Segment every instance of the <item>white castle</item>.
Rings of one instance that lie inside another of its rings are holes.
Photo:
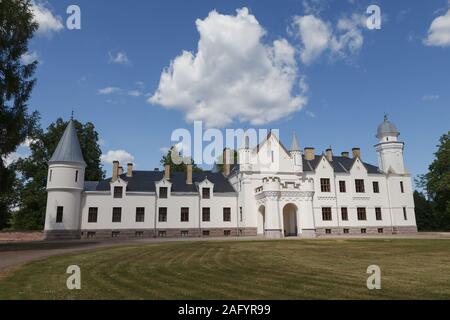
[[[187,166],[187,173],[171,172],[170,166],[165,166],[164,171],[135,171],[130,163],[125,173],[116,160],[113,165],[112,178],[100,181],[85,181],[84,177],[86,164],[83,158],[73,121],[70,121],[49,163],[47,190],[48,194],[45,227],[46,239],[166,237],[263,236],[271,238],[280,238],[289,236],[312,237],[319,235],[374,234],[392,234],[417,232],[411,176],[405,168],[403,157],[404,143],[398,140],[399,134],[395,126],[385,117],[377,132],[378,143],[374,146],[378,156],[378,167],[363,162],[359,149],[354,147],[351,158],[347,151],[336,157],[330,148],[320,155],[316,155],[314,148],[306,148],[302,152],[294,132],[290,150],[284,147],[275,134],[271,132],[264,141],[254,148],[250,148],[247,140],[238,152],[239,164],[230,165],[230,149],[224,149],[224,172],[211,172],[193,173],[191,165]],[[254,159],[263,159],[270,164],[262,166]]]

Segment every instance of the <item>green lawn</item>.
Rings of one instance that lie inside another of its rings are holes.
[[[0,299],[450,299],[450,240],[357,240],[351,239],[333,240],[320,240],[216,242],[177,242],[119,247],[55,257],[27,264],[0,280]],[[366,268],[373,264],[379,265],[382,272],[382,289],[369,291],[366,286]],[[70,265],[78,265],[81,269],[82,290],[69,291],[66,287],[66,268]]]

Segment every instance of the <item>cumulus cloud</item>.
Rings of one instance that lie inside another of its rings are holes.
[[[424,44],[428,46],[433,46],[446,47],[450,46],[450,8],[446,14],[438,17],[434,19],[430,26],[428,31],[428,35],[426,39],[424,39]]]
[[[101,158],[101,162],[104,164],[112,164],[114,160],[115,161],[120,161],[118,162],[122,164],[132,163],[134,160],[134,156],[124,150],[109,150],[107,153],[102,155]]]
[[[254,125],[261,125],[275,121],[301,109],[308,102],[301,89],[298,71],[295,59],[295,49],[284,39],[279,39],[270,44],[262,43],[266,32],[258,22],[254,15],[250,14],[247,8],[237,9],[236,15],[224,15],[212,10],[204,20],[198,19],[196,25],[200,38],[196,53],[185,51],[173,60],[168,68],[163,71],[158,88],[148,100],[149,103],[183,111],[187,121],[202,120],[210,127],[214,126],[221,127],[231,124],[233,121],[248,122]]]
[[[31,10],[34,16],[34,21],[38,23],[39,27],[37,31],[38,34],[50,36],[55,32],[59,32],[64,28],[61,17],[56,15],[52,13],[51,9],[47,7],[46,3],[33,1],[32,4]]]
[[[130,64],[130,60],[129,60],[127,55],[126,52],[121,51],[121,52],[114,53],[110,52],[108,53],[109,55],[109,61],[110,63],[123,64],[123,65]]]
[[[332,58],[345,58],[352,55],[358,54],[363,45],[364,39],[362,32],[365,23],[364,16],[359,14],[353,14],[348,17],[343,17],[339,19],[334,27],[328,22],[324,21],[313,14],[304,16],[295,16],[293,20],[293,27],[294,33],[301,42],[300,58],[304,64],[310,64],[321,55],[325,52],[329,52]]]
[[[98,92],[99,94],[106,95],[120,92],[121,90],[120,88],[116,87],[104,87],[106,88],[99,89]]]

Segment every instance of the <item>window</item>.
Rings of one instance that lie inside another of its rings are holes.
[[[361,234],[366,234],[367,233],[367,229],[363,228],[362,230],[361,228]]]
[[[118,238],[120,236],[120,232],[118,231],[112,231],[112,238]]]
[[[96,234],[96,232],[87,232],[87,238],[90,239],[95,238]]]
[[[208,230],[203,230],[202,233],[203,236],[210,236],[210,231]]]
[[[332,219],[332,214],[331,207],[323,207],[322,210],[322,217],[323,221],[331,221]]]
[[[166,237],[166,231],[158,231],[158,237]]]
[[[366,208],[357,208],[357,212],[358,220],[362,221],[366,220]]]
[[[407,216],[407,211],[406,207],[403,207],[403,214],[405,222],[407,219],[408,221]]]
[[[400,183],[401,194],[402,193],[404,193],[404,184],[402,180]]]
[[[161,222],[167,222],[167,208],[165,207],[160,207],[159,210],[159,217],[158,221]]]
[[[343,221],[348,221],[348,208],[346,207],[342,207],[341,210],[341,216]]]
[[[210,188],[202,188],[202,198],[205,199],[210,199]]]
[[[360,179],[356,179],[355,182],[356,192],[359,193],[363,193],[365,192],[364,181],[365,180]]]
[[[184,230],[182,231],[181,232],[181,237],[188,237],[189,235],[189,231],[185,230]]]
[[[240,212],[240,222],[243,222],[243,208],[241,207],[239,208]]]
[[[224,230],[224,236],[231,236],[231,230]]]
[[[382,212],[380,207],[376,207],[375,209],[376,219],[377,221],[381,221],[382,219]]]
[[[76,169],[75,178],[75,182],[78,182],[78,175],[79,171],[77,170]]]
[[[136,231],[135,233],[135,237],[143,237],[144,236],[144,232],[142,231]]]
[[[136,222],[144,222],[145,220],[145,208],[143,207],[137,207],[136,210]]]
[[[168,197],[168,188],[166,187],[160,187],[159,190],[159,197],[165,199]]]
[[[339,181],[339,188],[341,193],[346,193],[346,182],[344,181]]]
[[[375,181],[373,183],[373,193],[380,193],[379,186],[379,182]]]
[[[343,233],[345,234],[349,234],[349,229],[343,229]]]
[[[62,223],[63,221],[63,208],[62,206],[58,206],[57,208],[56,223]]]
[[[205,222],[209,222],[210,220],[210,208],[202,208],[202,221]]]
[[[115,223],[119,223],[121,222],[121,218],[122,208],[118,207],[114,207],[116,208],[113,208],[113,213],[112,222]]]
[[[88,211],[88,223],[97,223],[98,215],[98,208],[94,207],[90,207]]]
[[[230,222],[231,220],[231,208],[223,208],[223,221],[226,222]]]
[[[122,198],[123,196],[123,187],[116,186],[115,188],[114,186],[114,198]]]
[[[52,178],[52,170],[50,170],[49,177],[49,182],[51,182]]]
[[[322,179],[320,180],[321,184],[321,192],[329,192],[331,191],[330,184],[330,179]]]
[[[383,228],[378,228],[378,233],[380,234],[384,233],[384,232]]]
[[[189,208],[181,208],[181,222],[188,222],[189,220]]]
[[[332,230],[330,229],[326,229],[325,232],[327,234],[331,234],[332,232]]]

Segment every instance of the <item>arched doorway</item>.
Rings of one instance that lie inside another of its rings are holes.
[[[260,235],[264,235],[265,233],[265,206],[261,205],[258,210],[257,227],[257,234]]]
[[[283,209],[284,237],[291,236],[296,236],[298,235],[297,222],[297,207],[293,204],[287,204]]]

